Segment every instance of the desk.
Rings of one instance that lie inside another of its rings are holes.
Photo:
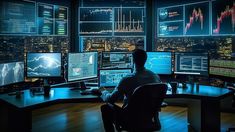
[[[42,95],[32,96],[29,90],[24,90],[24,93],[21,98],[18,99],[13,96],[9,96],[8,94],[4,94],[0,95],[0,101],[1,105],[0,114],[1,119],[0,126],[1,124],[0,130],[3,131],[12,130],[25,131],[23,132],[31,131],[32,125],[32,110],[43,107],[58,103],[75,102],[86,102],[88,101],[93,102],[102,101],[98,96],[90,95],[82,95],[77,91],[70,90],[69,88],[55,88],[51,90],[51,94],[49,97],[45,97]],[[166,98],[186,98],[190,102],[188,106],[188,121],[191,126],[197,131],[207,131],[220,132],[220,100],[224,98],[233,94],[233,91],[228,89],[223,88],[219,88],[211,86],[205,86],[201,85],[198,89],[189,85],[186,89],[178,88],[176,93],[172,94],[169,90],[167,93]]]
[[[29,90],[23,90],[24,94],[21,95],[21,98],[17,98],[14,96],[9,96],[8,94],[4,94],[0,95],[0,106],[1,104],[0,111],[0,131],[19,131],[26,132],[31,131],[32,127],[32,110],[39,108],[45,107],[50,105],[60,103],[81,102],[101,102],[101,100],[98,96],[90,95],[81,95],[79,90],[69,90],[71,89],[64,87],[66,88],[53,88],[50,93],[50,97],[46,97],[42,95],[32,95]]]
[[[196,85],[187,85],[187,88],[183,89],[184,88],[177,88],[177,92],[173,94],[169,91],[167,91],[166,99],[167,98],[185,98],[187,101],[188,109],[188,122],[191,127],[196,131],[200,131],[205,132],[205,131],[212,132],[220,132],[221,125],[220,120],[220,100],[233,95],[233,90],[231,90],[224,88],[220,88],[212,86],[210,86],[200,85],[199,88],[196,88]]]

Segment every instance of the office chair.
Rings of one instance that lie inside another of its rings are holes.
[[[152,84],[148,84],[138,87],[133,93],[129,101],[127,106],[123,108],[124,117],[122,117],[119,121],[117,117],[117,120],[115,124],[114,122],[116,130],[120,131],[124,130],[137,132],[143,131],[143,132],[160,130],[161,129],[161,125],[158,116],[159,112],[161,108],[161,105],[163,101],[167,91],[167,85],[165,84],[158,83],[154,83]]]

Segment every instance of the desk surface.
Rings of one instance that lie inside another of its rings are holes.
[[[7,94],[4,94],[0,95],[0,100],[13,106],[14,107],[25,109],[32,109],[43,106],[43,105],[47,104],[62,102],[68,102],[95,101],[99,101],[101,100],[98,96],[94,95],[81,95],[79,90],[71,90],[67,87],[64,87],[60,88],[52,88],[49,97],[45,97],[44,95],[34,95],[28,90],[24,90],[24,92],[21,96],[21,98],[16,98],[15,96],[11,96]],[[230,90],[226,88],[220,88],[212,86],[208,86],[200,85],[199,89],[196,88],[196,86],[192,87],[193,86],[189,85],[185,89],[181,88],[178,88],[176,93],[174,94],[173,95],[171,91],[167,91],[167,95],[166,98],[194,98],[198,99],[207,98],[212,98],[221,99],[229,95],[233,95],[233,90]]]
[[[11,95],[5,94],[0,95],[0,100],[1,100],[15,107],[22,108],[29,108],[33,107],[37,105],[48,103],[62,102],[71,101],[69,102],[76,101],[97,100],[99,100],[99,97],[94,95],[81,95],[79,90],[70,90],[70,88],[64,87],[62,88],[52,88],[50,92],[50,96],[47,97],[42,94],[43,95],[36,95],[38,94],[33,95],[30,91],[31,90],[24,90],[23,93],[20,98],[16,98],[15,95]]]
[[[177,88],[177,92],[174,94],[173,95],[171,91],[167,91],[167,97],[169,98],[173,97],[173,98],[177,97],[194,98],[216,98],[221,99],[229,95],[232,95],[234,91],[226,88],[222,88],[213,86],[199,85],[199,88],[196,88],[196,85],[193,85],[187,84],[187,88]]]

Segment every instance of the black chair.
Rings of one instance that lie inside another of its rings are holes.
[[[118,132],[124,130],[136,132],[136,131],[140,132],[141,131],[145,132],[150,131],[156,131],[161,129],[161,126],[160,121],[158,117],[159,112],[161,109],[161,105],[163,101],[167,91],[167,86],[166,84],[158,83],[154,83],[152,84],[148,84],[138,87],[133,93],[129,101],[127,106],[123,108],[123,113],[121,118],[117,117],[116,120],[115,126]]]

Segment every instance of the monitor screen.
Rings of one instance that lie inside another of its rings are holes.
[[[27,77],[61,77],[61,53],[27,53],[27,57],[26,61],[27,67]]]
[[[69,53],[68,58],[68,81],[77,81],[87,79],[95,78],[97,77],[98,59],[98,53],[96,52],[87,52],[85,53]]]
[[[132,70],[130,69],[100,69],[99,72],[99,86],[102,87],[113,87],[117,86],[121,79],[126,76],[130,74],[131,74]]]
[[[130,52],[103,52],[102,55],[102,68],[133,68],[133,64],[132,53]]]
[[[12,62],[10,63],[6,63],[0,64],[0,86],[3,86],[15,83],[22,82],[24,81],[24,62]]]
[[[208,53],[175,53],[175,69],[174,73],[177,74],[181,74],[198,75],[208,75]]]
[[[165,74],[167,75],[172,74],[172,56],[171,52],[147,52],[147,60],[145,64],[145,67],[150,70],[157,74]]]
[[[224,77],[235,78],[235,61],[233,60],[225,60],[215,59],[211,59],[210,62],[210,75],[216,75]]]

